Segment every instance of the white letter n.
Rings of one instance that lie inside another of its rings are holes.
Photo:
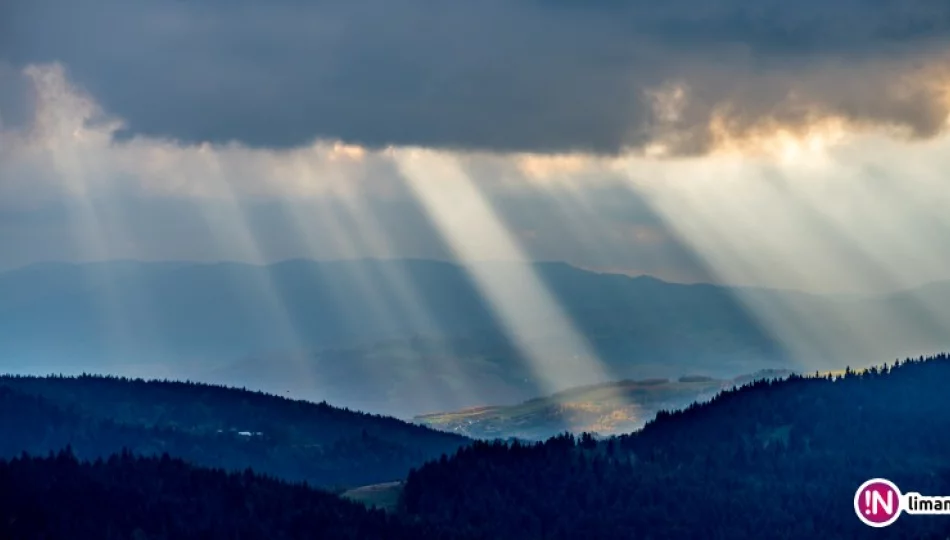
[[[893,513],[893,492],[889,491],[888,490],[886,502],[879,491],[872,491],[872,511],[876,516],[879,506],[883,508],[886,512],[889,515]]]

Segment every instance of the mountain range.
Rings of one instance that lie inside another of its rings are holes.
[[[869,478],[887,478],[904,491],[939,496],[950,492],[950,466],[945,453],[950,441],[949,355],[940,355],[832,374],[756,379],[675,412],[663,410],[641,430],[628,435],[602,438],[565,434],[542,441],[473,441],[398,421],[241,390],[187,383],[95,377],[63,378],[6,377],[0,381],[0,537],[17,539],[91,537],[112,539],[217,538],[427,538],[447,540],[687,538],[784,539],[813,538],[946,538],[950,516],[904,514],[887,528],[872,530],[859,520],[855,491]],[[387,479],[381,484],[348,490],[343,494],[317,475],[302,484],[300,472],[309,470],[350,474],[352,479]],[[430,453],[415,465],[391,460],[396,446]],[[326,454],[329,441],[360,431],[358,438]],[[387,512],[364,508],[348,498],[386,506]],[[404,469],[397,475],[385,468],[397,464]]]
[[[448,459],[430,462],[411,473],[400,491],[401,512],[434,525],[450,525],[453,530],[499,540],[531,538],[560,539],[695,538],[762,539],[947,538],[950,516],[901,514],[891,526],[875,530],[861,522],[855,512],[873,513],[871,504],[856,496],[859,487],[869,479],[884,478],[894,483],[901,491],[941,497],[950,492],[950,462],[945,451],[950,445],[950,392],[950,356],[941,355],[839,374],[759,380],[722,393],[712,400],[677,411],[662,411],[639,432],[598,441],[595,437],[564,435],[533,444],[495,441],[471,443]]]
[[[536,263],[527,267],[563,312],[601,367],[552,387],[541,386],[532,365],[465,266],[428,260],[363,260],[326,262],[295,260],[262,266],[234,263],[145,262],[121,261],[81,264],[44,263],[0,273],[0,370],[28,374],[98,372],[135,377],[177,378],[239,386],[407,418],[422,414],[480,406],[509,405],[570,388],[625,379],[674,378],[696,373],[726,379],[763,369],[788,369],[803,372],[933,352],[950,346],[947,328],[950,288],[946,283],[896,294],[844,298],[778,290],[668,283],[653,278],[595,273],[560,263]],[[564,349],[557,362],[571,362],[578,355],[569,336],[551,334],[551,313],[526,308],[518,338],[547,343],[548,350]],[[478,271],[503,284],[525,274],[523,265],[496,263],[478,266]]]

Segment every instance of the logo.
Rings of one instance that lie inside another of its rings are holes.
[[[897,520],[900,516],[903,508],[901,492],[893,482],[880,478],[874,478],[862,484],[854,495],[854,510],[860,520],[872,527],[886,527]]]
[[[854,510],[861,521],[871,527],[885,527],[895,522],[902,513],[906,513],[910,515],[950,515],[950,496],[929,496],[914,492],[902,494],[894,483],[882,478],[876,478],[864,482],[855,493],[854,502]]]
[[[876,478],[864,482],[857,490],[854,500],[854,508],[857,515],[862,522],[869,526],[879,528],[889,526],[897,520],[903,510],[902,495],[897,486],[891,481],[880,478]]]

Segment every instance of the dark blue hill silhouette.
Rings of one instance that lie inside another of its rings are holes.
[[[950,392],[950,355],[939,355],[846,374],[756,381],[679,412],[663,412],[638,433],[601,440],[565,435],[534,444],[518,442],[475,442],[409,471],[395,515],[373,512],[304,486],[293,486],[251,473],[203,469],[168,457],[141,458],[126,452],[95,463],[79,463],[70,452],[0,461],[0,537],[19,538],[402,538],[543,539],[714,538],[758,539],[945,538],[950,531],[950,516],[902,516],[887,529],[873,530],[859,522],[853,507],[854,492],[863,481],[875,477],[889,478],[904,490],[931,495],[950,495]],[[150,395],[144,402],[181,391],[177,385],[121,386],[107,379],[89,378],[86,391],[64,391],[60,379],[24,379],[23,389],[0,388],[0,419],[7,430],[55,434],[79,415],[89,419],[107,409],[75,402],[110,386]],[[204,428],[215,427],[216,411],[202,412],[198,401],[167,412],[152,405],[115,408],[119,427],[150,430],[157,444],[181,429],[157,427],[189,418]],[[188,391],[212,402],[234,403],[215,395],[224,389],[184,384]],[[289,411],[301,405],[284,400],[273,409],[288,418],[292,432],[300,431],[302,420]],[[245,415],[271,397],[233,392]],[[57,387],[58,401],[37,396]]]
[[[950,391],[950,356],[941,355],[839,376],[808,378],[798,376],[752,383],[680,412],[661,413],[640,432],[603,441],[566,435],[533,445],[477,442],[448,459],[432,462],[411,473],[403,491],[404,510],[413,516],[499,539],[544,538],[560,539],[667,538],[793,539],[808,538],[946,538],[950,532],[950,517],[902,515],[893,526],[875,531],[860,522],[852,506],[856,489],[866,480],[882,476],[896,483],[900,489],[930,495],[950,495]]]
[[[78,457],[91,459],[108,456],[125,448],[142,455],[168,453],[199,465],[238,470],[249,468],[289,480],[331,487],[348,487],[402,479],[411,467],[450,452],[469,441],[463,437],[439,432],[391,418],[355,412],[320,403],[316,404],[231,388],[198,384],[84,376],[80,377],[0,377],[0,457],[12,457],[24,452],[41,455],[71,445]]]
[[[361,540],[375,538],[415,540],[420,539],[461,539],[465,536],[402,520],[302,485],[289,484],[248,472],[228,473],[222,470],[199,468],[168,456],[143,458],[125,452],[92,462],[80,462],[68,449],[47,457],[21,457],[8,461],[0,460],[0,538],[21,540],[44,539],[52,540],[84,538],[110,540],[174,539],[178,540],[239,538],[251,540],[290,539]]]

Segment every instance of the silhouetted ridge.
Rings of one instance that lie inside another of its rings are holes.
[[[68,449],[47,457],[22,457],[7,461],[0,460],[0,538],[21,540],[94,538],[100,540],[187,539],[285,539],[360,540],[376,538],[417,540],[422,538],[445,539],[460,537],[422,524],[413,524],[300,484],[293,485],[247,472],[228,473],[217,469],[196,468],[183,461],[167,457],[143,458],[124,452],[93,463],[78,461]]]
[[[883,538],[946,538],[950,532],[950,517],[905,515],[885,530],[872,531],[858,520],[853,508],[854,492],[863,481],[876,477],[889,478],[904,490],[931,495],[950,495],[950,391],[950,356],[940,355],[837,376],[815,377],[790,376],[786,379],[755,382],[721,393],[711,401],[676,412],[662,412],[640,432],[599,442],[588,434],[577,438],[567,435],[536,444],[478,442],[457,452],[453,457],[432,462],[409,474],[401,503],[408,514],[500,539],[727,538],[746,539],[857,538],[872,532]]]
[[[325,403],[314,404],[260,393],[203,384],[93,376],[69,377],[34,377],[2,376],[0,380],[0,457],[11,457],[25,451],[38,455],[70,445],[81,458],[97,458],[127,448],[140,455],[167,453],[198,464],[240,470],[248,467],[283,478],[327,486],[351,486],[401,479],[411,467],[453,451],[468,440],[390,418],[335,408]]]

